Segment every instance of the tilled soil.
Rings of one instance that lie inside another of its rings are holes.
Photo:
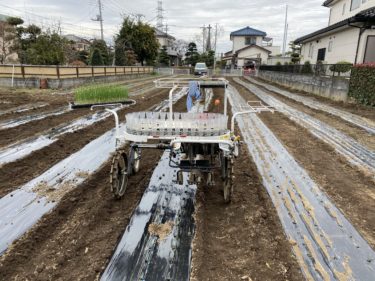
[[[144,150],[142,154],[141,169],[139,173],[131,178],[123,200],[115,200],[110,192],[109,178],[110,166],[110,160],[84,183],[71,191],[64,196],[55,209],[45,216],[26,234],[12,245],[5,255],[0,260],[0,280],[96,280],[104,270],[108,261],[113,253],[117,244],[130,220],[133,211],[138,204],[148,183],[156,164],[160,158],[161,154],[160,150]],[[164,98],[165,94],[153,95],[150,99],[156,104]],[[182,110],[186,106],[183,99],[175,105],[175,110]],[[153,103],[149,101],[142,106],[149,107]],[[138,108],[139,111],[147,108]]]
[[[87,115],[91,115],[94,113],[89,109],[78,109],[56,116],[51,116],[44,119],[38,120],[15,127],[7,129],[0,130],[0,148],[11,144],[17,141],[52,130],[59,125],[68,124],[81,117]],[[12,113],[0,116],[0,120],[12,120],[12,118],[16,118],[33,114],[43,113],[47,113],[55,109],[69,106],[68,104],[73,101],[73,94],[39,94],[41,95],[21,93],[20,96],[24,96],[25,99],[22,104],[18,97],[10,96],[15,100],[18,105],[32,104],[36,102],[45,102],[49,104],[48,106],[33,110],[14,114]],[[135,89],[140,90],[148,88],[152,88],[152,84],[145,80],[145,84]],[[137,80],[127,81],[127,83],[134,82],[134,84]],[[7,96],[7,94],[2,93],[0,96]]]
[[[258,77],[254,79],[256,79],[260,81],[280,88],[302,96],[312,98],[320,102],[331,105],[332,106],[342,110],[345,110],[352,113],[375,121],[375,111],[373,107],[366,106],[354,103],[355,102],[347,103],[331,100],[331,99],[316,95],[303,91],[296,90],[282,85],[265,80],[261,78]]]
[[[50,111],[59,108],[63,106],[68,106],[69,102],[73,102],[73,94],[66,92],[53,92],[50,90],[31,91],[11,90],[0,89],[0,110],[9,110],[15,108],[19,106],[30,105],[34,105],[38,103],[44,103],[48,104],[47,106],[17,113],[16,112],[0,115],[0,121],[9,120],[13,118],[25,116],[32,114],[37,114]]]
[[[286,238],[275,209],[270,198],[262,184],[256,168],[246,148],[242,146],[240,156],[235,161],[234,193],[231,204],[225,204],[223,198],[222,185],[219,174],[215,174],[215,186],[200,188],[197,197],[197,206],[196,221],[197,227],[193,250],[193,259],[192,280],[247,280],[302,280],[303,278],[298,265],[291,251],[291,246]],[[214,107],[212,111],[222,110],[222,107]],[[215,92],[214,100],[218,98],[218,91]]]
[[[18,106],[28,104],[33,104],[39,102],[46,102],[52,106],[59,106],[67,104],[73,100],[72,90],[54,90],[50,89],[46,90],[30,89],[18,89],[0,88],[0,110],[5,110],[17,107]],[[136,83],[141,81],[145,81],[145,84],[153,80],[154,77],[145,75],[147,76],[116,82],[110,84],[127,84]],[[0,120],[7,119],[12,116],[0,116]],[[22,113],[16,115],[21,117],[23,113],[26,115],[31,112]]]
[[[330,146],[314,136],[307,130],[292,121],[281,113],[267,114],[261,114],[259,116],[262,120],[274,133],[300,165],[305,168],[308,173],[314,180],[327,194],[338,208],[343,212],[345,216],[363,236],[374,249],[375,247],[375,197],[374,182],[370,176],[364,174],[355,167],[352,166]],[[243,87],[234,83],[234,84],[244,98],[248,100],[259,100],[258,98]]]
[[[52,166],[75,152],[79,150],[91,141],[103,134],[107,131],[114,127],[114,122],[113,117],[110,117],[105,120],[98,122],[93,125],[78,131],[61,136],[58,141],[46,147],[34,152],[25,158],[5,165],[0,170],[0,198],[39,175]],[[136,99],[138,102],[136,106],[123,110],[119,113],[119,117],[123,120],[126,112],[143,111],[165,99],[168,97],[166,90],[161,91],[157,89],[147,93],[144,98],[140,97]],[[33,131],[33,128],[29,128],[29,131]]]
[[[281,95],[268,90],[262,86],[256,85],[257,87],[261,88],[270,95],[278,99],[288,105],[317,119],[320,120],[344,133],[370,149],[375,151],[375,137],[363,129],[352,124],[338,117],[325,112],[309,108],[301,103],[288,98]],[[249,82],[248,80],[244,79],[245,82]]]
[[[63,114],[58,116],[53,116],[40,120],[35,121],[15,127],[7,129],[0,130],[0,147],[3,147],[32,136],[40,134],[47,131],[53,131],[53,128],[63,124],[68,124],[77,119],[84,116],[90,114],[94,114],[88,109],[77,109]]]
[[[160,151],[150,151],[142,158],[142,168],[139,174],[131,178],[124,200],[114,200],[109,189],[109,180],[110,162],[83,184],[66,195],[54,210],[42,218],[39,223],[13,245],[6,255],[0,259],[0,280],[95,280],[104,269],[131,217],[133,211],[137,205],[144,191],[147,186],[155,165],[160,155]]]
[[[197,194],[197,213],[196,217],[197,227],[195,244],[193,250],[193,265],[192,280],[200,281],[219,280],[251,280],[255,281],[276,280],[303,280],[299,267],[293,255],[272,202],[261,182],[255,166],[245,148],[241,147],[241,155],[235,162],[234,194],[230,205],[223,204],[223,195],[219,175],[216,186],[202,190]]]

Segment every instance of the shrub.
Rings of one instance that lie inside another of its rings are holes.
[[[276,64],[275,70],[278,71],[282,71],[282,64],[279,60]]]
[[[349,92],[349,96],[353,98],[358,102],[365,105],[375,106],[375,63],[370,64],[363,64],[355,65],[352,69],[350,84]]]
[[[353,65],[352,63],[344,61],[340,61],[335,64],[330,66],[330,71],[334,72],[333,73],[337,72],[340,77],[340,73],[345,73],[350,71]]]
[[[306,74],[311,74],[313,73],[310,61],[305,61],[304,65],[302,66],[301,73]]]

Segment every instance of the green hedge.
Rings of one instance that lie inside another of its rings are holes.
[[[371,64],[365,64],[355,65],[352,69],[350,84],[349,92],[349,96],[353,98],[358,102],[365,105],[375,106],[375,63]]]
[[[330,70],[334,73],[336,73],[337,72],[340,77],[340,73],[345,73],[350,71],[353,65],[352,63],[344,61],[342,61],[330,66]]]

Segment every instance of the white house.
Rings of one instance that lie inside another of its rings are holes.
[[[170,66],[178,66],[182,58],[182,54],[180,54],[179,50],[178,45],[176,42],[176,38],[156,28],[155,31],[157,40],[158,40],[161,49],[164,45],[167,49],[167,54],[169,55],[170,59]]]
[[[64,38],[71,42],[71,45],[74,50],[79,51],[86,51],[88,52],[90,50],[91,42],[88,40],[77,36],[72,34],[68,34],[63,36]]]
[[[312,63],[319,61],[329,64],[334,64],[341,61],[345,61],[353,63],[360,63],[375,62],[375,0],[328,0],[323,3],[323,6],[330,8],[329,26],[295,40],[295,44],[300,44],[301,48],[302,62],[309,61]]]
[[[268,38],[266,32],[255,29],[248,26],[242,29],[235,31],[230,34],[230,38],[233,43],[232,51],[225,53],[225,55],[222,59],[227,62],[227,66],[242,68],[250,64],[265,64],[271,54],[276,55],[280,53],[280,47],[273,46],[273,40],[270,38]]]

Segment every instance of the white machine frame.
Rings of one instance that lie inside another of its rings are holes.
[[[116,196],[122,196],[124,192],[124,180],[126,190],[127,177],[138,171],[142,148],[167,149],[171,150],[170,167],[180,167],[178,175],[178,182],[182,182],[183,172],[190,171],[190,177],[194,182],[203,175],[207,178],[207,182],[213,182],[212,170],[220,168],[224,187],[224,200],[229,203],[233,188],[232,178],[233,174],[233,159],[238,156],[240,142],[234,131],[236,118],[241,115],[259,113],[266,111],[274,113],[274,109],[259,102],[250,102],[238,112],[232,115],[230,129],[227,128],[228,114],[228,89],[229,82],[223,78],[164,78],[154,81],[156,88],[169,89],[169,113],[159,114],[159,119],[155,118],[151,112],[145,112],[131,113],[139,115],[128,115],[124,132],[120,132],[119,118],[117,112],[111,109],[105,109],[114,115],[116,128],[116,142],[117,154],[114,158],[111,171],[111,184]],[[224,114],[208,113],[203,113],[203,120],[200,112],[189,115],[173,112],[173,94],[179,89],[189,87],[191,81],[195,81],[199,89],[208,88],[224,88]],[[185,155],[179,163],[173,160],[177,153],[181,153]],[[130,150],[128,155],[120,148],[130,142]],[[192,132],[192,124],[196,124],[196,136]],[[158,130],[153,129],[156,121]],[[169,128],[172,123],[175,127]],[[185,120],[180,116],[189,119]],[[180,134],[187,131],[187,134]]]

